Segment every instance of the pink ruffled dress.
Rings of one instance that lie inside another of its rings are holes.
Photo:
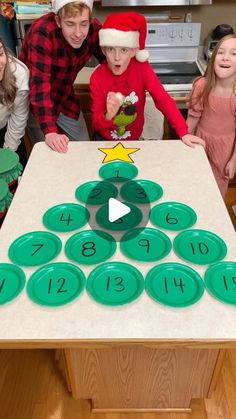
[[[209,98],[209,104],[203,107],[202,103],[198,103],[191,108],[189,108],[189,115],[200,118],[195,134],[206,141],[206,153],[215,177],[217,183],[223,197],[225,196],[227,189],[229,180],[225,178],[225,169],[226,165],[230,159],[234,150],[236,138],[236,96],[229,97],[220,97],[210,93]],[[205,84],[205,78],[203,77],[196,82],[192,94],[194,98],[203,88]]]

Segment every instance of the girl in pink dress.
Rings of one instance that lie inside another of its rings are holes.
[[[193,88],[189,98],[189,108],[187,121],[189,132],[196,135],[204,140],[206,145],[205,149],[218,186],[224,199],[228,187],[229,179],[233,178],[236,171],[236,35],[228,35],[220,40],[214,50],[204,76],[196,79],[193,85]]]

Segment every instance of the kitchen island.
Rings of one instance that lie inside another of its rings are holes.
[[[1,319],[0,342],[1,348],[55,348],[69,388],[74,398],[91,399],[93,411],[190,411],[191,400],[207,397],[216,382],[226,348],[234,347],[236,342],[236,307],[219,301],[206,290],[196,303],[185,307],[171,307],[154,301],[144,290],[134,302],[120,306],[106,306],[95,301],[85,289],[69,304],[56,307],[37,304],[28,297],[26,287],[15,299],[1,307]],[[113,148],[115,143],[70,142],[67,154],[54,153],[43,142],[35,145],[11,206],[0,231],[0,262],[11,263],[7,250],[19,236],[34,231],[48,231],[41,220],[47,209],[62,203],[79,203],[74,194],[79,185],[99,178],[99,170],[103,164],[104,154],[98,148]],[[208,230],[216,234],[226,243],[227,251],[224,261],[234,261],[236,253],[235,233],[203,149],[199,146],[194,149],[189,148],[179,141],[150,141],[146,142],[123,142],[124,147],[140,149],[131,155],[138,172],[138,178],[152,180],[162,187],[163,195],[158,202],[181,202],[193,208],[197,215],[197,222],[192,228]],[[162,260],[150,263],[135,261],[123,255],[117,245],[117,250],[107,262],[124,262],[135,266],[144,277],[151,268],[161,263],[174,262],[188,265],[203,278],[208,266],[198,265],[181,260],[173,250]],[[62,250],[52,262],[69,262],[79,266],[67,258],[64,248],[67,241],[76,231],[59,233],[54,232],[62,241]],[[40,266],[21,266],[28,282],[31,276]],[[95,267],[79,265],[86,278]],[[165,231],[172,243],[179,232]],[[148,221],[149,228],[154,226]],[[89,227],[85,225],[80,231]]]

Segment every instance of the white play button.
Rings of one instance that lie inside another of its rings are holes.
[[[108,207],[108,214],[109,222],[114,222],[125,215],[127,215],[129,212],[130,214],[131,208],[130,207],[113,198],[109,198]]]

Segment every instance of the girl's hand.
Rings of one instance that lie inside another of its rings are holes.
[[[227,164],[225,168],[225,178],[227,179],[231,179],[233,178],[236,171],[236,160],[235,162],[232,158]]]
[[[183,143],[190,147],[194,148],[196,146],[193,144],[199,144],[203,146],[205,149],[205,141],[199,137],[196,136],[191,134],[187,134],[182,137],[182,139]]]
[[[45,141],[47,145],[55,151],[62,153],[66,153],[68,149],[69,138],[65,135],[63,134],[53,133],[49,133],[45,135]]]
[[[123,97],[121,93],[109,92],[107,96],[106,102],[106,106],[107,110],[106,115],[105,114],[107,120],[110,120],[114,118],[123,102]]]

